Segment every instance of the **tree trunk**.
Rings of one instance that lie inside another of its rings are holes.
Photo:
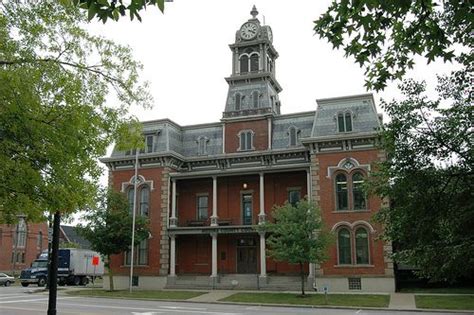
[[[301,286],[302,296],[305,296],[305,292],[304,288],[305,284],[305,277],[304,272],[303,263],[300,263],[300,268],[301,282]]]
[[[110,291],[114,291],[113,273],[112,268],[110,266],[110,255],[107,256],[107,261],[106,266],[108,270],[109,282],[109,289]]]

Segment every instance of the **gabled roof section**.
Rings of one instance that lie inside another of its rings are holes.
[[[90,243],[77,233],[77,228],[74,226],[61,225],[60,228],[65,239],[68,242],[77,244],[80,248],[85,249],[90,249]]]
[[[375,132],[379,129],[381,125],[374,101],[373,94],[365,94],[333,98],[321,99],[316,100],[317,104],[317,108],[311,134],[311,138],[318,138],[322,137],[327,138],[335,137],[345,135],[344,136],[362,133],[366,134]],[[337,126],[337,116],[341,113],[350,113],[352,118],[352,131],[348,132],[339,132]]]

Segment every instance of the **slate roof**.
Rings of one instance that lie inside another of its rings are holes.
[[[75,226],[60,225],[61,229],[67,241],[78,244],[80,248],[85,249],[90,249],[90,243],[81,236],[79,235]]]

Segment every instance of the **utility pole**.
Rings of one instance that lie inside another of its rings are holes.
[[[51,260],[50,272],[48,273],[49,289],[49,295],[48,308],[47,315],[56,315],[57,284],[58,259],[59,243],[60,221],[60,212],[56,211],[54,215],[53,232]]]
[[[50,212],[48,216],[48,244],[47,255],[48,267],[47,265],[48,270],[48,274],[51,274],[51,251],[52,239],[53,219],[53,218]],[[49,289],[49,281],[47,281],[46,285],[46,289]]]
[[[136,152],[135,166],[134,187],[134,199],[132,213],[132,236],[131,251],[130,256],[131,254],[130,265],[130,271],[129,288],[129,292],[132,293],[133,279],[134,255],[135,229],[135,224],[137,208],[137,198],[138,176],[138,160],[139,150],[137,147]]]

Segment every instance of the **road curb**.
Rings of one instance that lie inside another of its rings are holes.
[[[366,307],[336,306],[326,305],[312,305],[290,304],[255,303],[236,302],[218,301],[196,301],[173,299],[155,299],[139,298],[129,299],[122,297],[87,296],[68,294],[64,291],[65,295],[89,298],[99,298],[112,299],[133,300],[152,301],[171,302],[177,302],[205,304],[241,305],[254,306],[259,306],[263,307],[267,306],[271,307],[298,308],[323,309],[339,309],[362,310],[375,310],[388,311],[415,312],[424,313],[428,312],[437,313],[444,313],[448,312],[452,313],[469,314],[473,314],[472,310],[429,309],[406,309],[400,308]]]

